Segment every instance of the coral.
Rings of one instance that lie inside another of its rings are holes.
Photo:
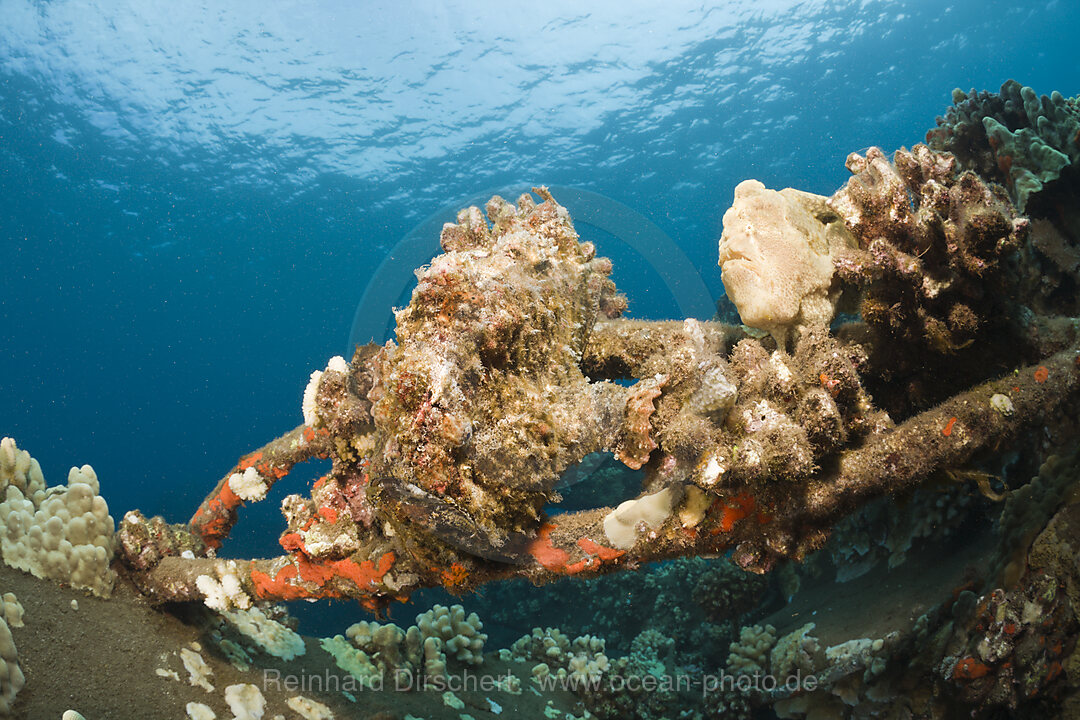
[[[225,611],[223,615],[230,625],[269,655],[288,661],[305,654],[306,648],[303,639],[295,631],[270,617],[258,607],[247,609]]]
[[[339,667],[352,675],[363,685],[374,687],[397,673],[422,674],[431,677],[443,677],[447,670],[448,658],[462,664],[475,666],[483,663],[483,648],[487,635],[481,632],[483,625],[476,613],[465,616],[463,607],[435,605],[432,609],[417,616],[415,625],[403,631],[398,625],[364,621],[351,625],[346,631],[347,638],[340,635],[322,640],[321,645],[335,660]]]
[[[16,696],[25,684],[25,678],[19,664],[18,652],[9,627],[22,627],[22,608],[13,594],[6,592],[0,602],[0,714],[5,715],[10,712]]]
[[[999,165],[1007,172],[1008,184],[1012,189],[1012,196],[1019,211],[1023,212],[1030,196],[1041,191],[1044,185],[1058,178],[1065,167],[1070,164],[1070,158],[1049,145],[1030,128],[1024,128],[1013,132],[991,117],[983,117],[983,125],[990,145],[998,155]]]
[[[858,247],[845,250],[837,259],[838,275],[862,288],[861,317],[874,334],[869,345],[879,351],[871,356],[873,371],[908,398],[899,403],[877,391],[875,395],[904,413],[940,400],[945,378],[951,378],[962,368],[968,378],[974,370],[986,374],[1002,370],[985,359],[1023,345],[1009,303],[1011,277],[1004,262],[1026,241],[1029,221],[1018,216],[1002,190],[969,171],[958,174],[954,157],[917,144],[912,150],[897,150],[892,164],[878,148],[871,148],[865,156],[850,154],[846,165],[854,176],[829,201],[858,241]],[[962,351],[972,362],[960,364],[955,356]]]
[[[1062,347],[1063,323],[1073,326],[1064,331],[1067,338],[1075,337],[1075,324],[1063,319],[1055,322],[1052,315],[1063,315],[1071,320],[1080,314],[1080,286],[1076,258],[1080,256],[1078,204],[1077,161],[1080,157],[1080,106],[1076,98],[1066,98],[1057,92],[1040,97],[1031,89],[1009,79],[997,93],[954,91],[953,105],[926,138],[931,147],[954,153],[960,167],[975,171],[986,180],[1004,185],[1019,209],[1031,218],[1031,238],[1011,265],[1011,273],[1017,277],[1018,295],[1036,315],[1026,319],[1034,339]]]
[[[320,647],[333,658],[336,665],[357,680],[361,687],[376,687],[382,681],[384,670],[374,663],[371,656],[366,652],[353,646],[346,638],[340,635],[329,638],[323,638],[320,642]]]
[[[1080,476],[1080,453],[1075,450],[1066,454],[1052,455],[1040,466],[1038,475],[1029,482],[1013,490],[1003,504],[998,522],[999,538],[996,558],[998,565],[994,573],[1006,587],[1013,585],[1026,566],[1028,559],[1028,552],[1034,539],[1070,494],[1075,492]]]
[[[955,154],[963,166],[1007,187],[1018,209],[1023,212],[1031,197],[1059,177],[1063,169],[1080,159],[1080,106],[1075,98],[1067,99],[1057,92],[1040,98],[1033,89],[1008,79],[997,93],[953,90],[953,105],[937,123],[937,127],[926,134],[929,146]]]
[[[609,669],[609,660],[605,653],[606,643],[602,638],[586,635],[577,637],[571,640],[557,628],[542,629],[537,626],[530,634],[517,639],[510,648],[510,657],[517,661],[537,661],[532,670],[532,676],[538,681],[552,674],[568,687],[576,690],[598,685],[601,675]]]
[[[488,636],[481,632],[483,624],[476,613],[471,613],[466,617],[464,609],[460,604],[448,607],[436,604],[431,609],[416,617],[416,623],[424,640],[430,637],[438,638],[448,656],[460,662],[470,665],[480,665],[483,661],[483,648]]]
[[[633,640],[644,631],[655,629],[674,640],[675,662],[681,666],[707,667],[724,660],[727,646],[735,632],[731,622],[743,615],[768,585],[766,578],[744,572],[723,558],[683,558],[643,567],[638,572],[612,574],[581,581],[573,576],[535,588],[522,581],[510,581],[488,585],[471,602],[494,627],[519,627],[524,617],[531,623],[557,624],[568,637],[587,635],[604,638],[609,656],[630,653]]]
[[[967,521],[982,515],[987,506],[965,486],[956,482],[945,488],[917,489],[910,497],[901,499],[885,498],[870,503],[838,524],[826,548],[836,569],[837,582],[847,582],[864,574],[881,562],[886,562],[889,568],[897,567],[905,561],[907,553],[918,540],[932,537],[938,539],[950,537]]]
[[[824,664],[825,653],[818,640],[811,633],[815,627],[815,623],[807,623],[801,627],[777,639],[769,655],[769,670],[774,677],[782,681],[793,675],[806,676],[812,674]]]
[[[185,707],[186,714],[189,720],[216,720],[216,713],[208,706],[202,703],[192,702],[188,702]]]
[[[677,697],[674,683],[670,682],[675,670],[669,663],[673,641],[658,631],[647,630],[637,636],[631,644],[631,653],[610,662],[598,680],[578,685],[576,689],[583,699],[588,711],[603,720],[650,720],[666,716]],[[591,639],[589,644],[599,645],[602,641]]]
[[[673,664],[674,648],[675,642],[673,638],[669,637],[659,630],[654,628],[649,628],[638,634],[631,643],[631,656],[639,658],[644,662],[651,664],[651,674],[660,675]]]
[[[747,180],[735,187],[734,203],[723,217],[724,229],[719,242],[719,259],[725,289],[746,325],[770,332],[782,347],[789,333],[799,326],[828,324],[835,311],[835,293],[831,292],[833,269],[831,254],[833,245],[843,246],[852,242],[835,215],[825,204],[825,198],[789,188],[778,192],[766,189],[759,181]]]
[[[208,608],[223,612],[233,607],[245,610],[251,606],[251,599],[243,589],[238,576],[238,568],[235,561],[223,561],[216,564],[215,569],[215,576],[206,574],[196,577],[196,586],[204,596],[204,602]]]
[[[767,672],[770,664],[770,654],[777,641],[775,628],[771,625],[762,626],[756,625],[744,627],[740,630],[738,641],[730,644],[730,654],[727,660],[727,671],[733,675],[746,675],[750,676]]]
[[[743,572],[724,557],[718,562],[710,564],[705,570],[697,575],[692,592],[692,598],[703,610],[707,618],[713,622],[735,621],[760,605],[768,583],[764,577]]]
[[[41,578],[67,583],[106,598],[111,592],[116,575],[110,567],[114,551],[114,525],[104,498],[100,496],[97,476],[89,465],[70,469],[67,487],[46,488],[38,464],[24,451],[18,450],[12,438],[4,438],[0,444],[0,490],[5,490],[5,498],[0,504],[0,522],[3,526],[2,552],[5,563]]]
[[[10,592],[3,594],[0,598],[0,617],[5,620],[9,627],[16,628],[20,628],[24,626],[23,617],[24,609],[15,594]]]
[[[709,720],[748,720],[752,717],[751,712],[752,706],[747,694],[736,689],[721,688],[705,694],[703,698],[703,717]]]
[[[398,347],[388,348],[372,414],[383,439],[372,456],[373,474],[382,484],[409,484],[440,499],[445,498],[475,519],[497,548],[508,533],[534,528],[562,469],[589,453],[614,444],[618,425],[590,422],[586,418],[617,417],[627,405],[628,392],[611,384],[589,382],[577,365],[589,334],[599,316],[616,314],[624,304],[608,277],[611,261],[596,257],[592,245],[580,243],[566,211],[540,189],[546,201],[538,206],[526,195],[514,206],[496,197],[488,205],[490,228],[476,209],[461,212],[458,224],[443,228],[444,253],[420,274],[410,305],[397,316]],[[408,535],[411,528],[392,517],[397,532]]]
[[[26,498],[38,506],[43,501],[46,488],[46,484],[39,464],[28,452],[18,449],[13,438],[4,437],[0,442],[0,482],[5,487],[14,487]]]
[[[228,480],[230,490],[244,501],[257,501],[265,498],[267,490],[267,485],[254,467],[249,467],[242,473],[233,473]]]

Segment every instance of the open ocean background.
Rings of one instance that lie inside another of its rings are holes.
[[[354,311],[380,263],[400,240],[487,191],[519,193],[538,183],[596,192],[645,216],[690,259],[715,302],[724,295],[715,256],[721,217],[741,179],[829,195],[846,180],[845,156],[874,144],[890,151],[919,142],[949,104],[952,88],[997,90],[1005,79],[1070,96],[1080,91],[1080,6],[1073,2],[788,1],[543,3],[445,2],[101,2],[0,0],[0,429],[39,459],[50,485],[63,484],[70,465],[92,464],[116,520],[131,508],[183,522],[238,457],[301,423],[300,401],[309,373],[337,353],[347,356]],[[679,315],[674,292],[619,239],[581,232],[615,260],[615,281],[630,298],[630,315],[657,318]],[[279,482],[268,501],[245,511],[225,550],[232,556],[270,556],[284,523],[276,506],[286,493],[304,491],[319,467]]]

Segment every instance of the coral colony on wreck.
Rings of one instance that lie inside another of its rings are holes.
[[[464,209],[441,233],[442,254],[418,272],[419,285],[396,318],[396,342],[361,347],[310,375],[299,426],[238,459],[184,525],[127,510],[115,530],[91,467],[73,468],[66,486],[47,488],[37,463],[8,437],[0,447],[4,563],[117,604],[136,594],[202,628],[205,640],[163,653],[159,680],[192,695],[187,717],[210,717],[225,704],[241,718],[294,711],[305,718],[347,716],[360,691],[401,690],[389,708],[436,689],[440,707],[522,708],[534,686],[555,715],[610,718],[659,716],[666,700],[707,717],[744,717],[768,704],[782,717],[873,717],[894,707],[903,717],[1034,716],[1077,703],[1076,613],[1080,582],[1070,549],[1080,533],[1076,501],[1080,223],[1076,164],[1080,153],[1080,105],[1058,93],[1043,97],[1011,80],[997,93],[959,91],[924,143],[887,155],[877,147],[848,157],[849,181],[829,198],[748,180],[738,185],[718,244],[723,283],[743,323],[628,320],[607,259],[578,237],[571,215],[546,188]],[[368,620],[310,645],[293,630],[280,600],[350,598],[379,613],[423,588],[443,587],[459,595],[500,579],[580,585],[600,576],[693,571],[720,581],[694,597],[763,597],[754,574],[774,572],[788,599],[812,585],[824,562],[855,579],[883,557],[898,567],[915,539],[945,534],[973,517],[999,517],[971,570],[941,571],[943,586],[921,611],[878,636],[844,636],[807,618],[742,626],[735,610],[716,629],[727,664],[673,668],[670,639],[653,629],[636,636],[627,655],[615,656],[602,638],[539,628],[496,653],[486,652],[482,621],[460,605],[432,607],[408,627]],[[312,458],[330,459],[330,472],[281,504],[287,525],[277,557],[243,560],[216,557],[246,504],[260,501],[294,466]],[[562,474],[595,453],[607,453],[643,477],[639,496],[615,506],[549,514]],[[20,668],[22,604],[8,592],[0,625],[2,711],[18,710],[25,679]],[[1005,489],[996,474],[1006,462],[1036,478]],[[689,559],[646,570],[649,561],[721,556],[725,569]],[[681,677],[700,691],[697,701],[679,696]]]

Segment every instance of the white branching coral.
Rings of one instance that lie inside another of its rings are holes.
[[[268,489],[265,481],[254,467],[248,467],[242,472],[233,473],[228,480],[230,490],[244,501],[258,501],[264,499]]]
[[[216,577],[208,575],[199,575],[196,579],[196,586],[203,595],[205,604],[211,609],[221,612],[234,608],[245,609],[251,607],[251,599],[243,588],[238,575],[238,570],[235,561],[219,561],[215,566]]]
[[[306,425],[315,425],[319,419],[317,411],[317,396],[320,383],[325,372],[329,371],[343,373],[348,372],[348,364],[342,356],[333,356],[328,362],[327,369],[313,371],[304,392],[302,402],[302,413]]]
[[[307,385],[304,390],[302,402],[302,412],[305,425],[313,425],[317,422],[318,418],[316,411],[316,399],[318,387],[323,371],[319,370],[314,370],[311,374]]]

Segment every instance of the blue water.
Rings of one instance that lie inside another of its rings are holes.
[[[93,464],[115,518],[131,507],[181,522],[239,456],[300,423],[300,399],[309,373],[335,354],[346,354],[353,313],[374,270],[392,246],[424,220],[488,189],[563,184],[601,194],[641,213],[679,245],[716,299],[722,296],[715,242],[735,184],[747,178],[828,195],[845,181],[844,156],[873,144],[889,150],[918,142],[947,106],[953,87],[996,90],[1010,76],[1042,93],[1076,94],[1080,10],[1071,2],[843,2],[603,3],[551,2],[514,8],[504,3],[183,3],[146,0],[137,3],[0,0],[0,429],[39,459],[50,484],[62,483],[71,464]],[[304,489],[302,478],[290,478],[239,524],[232,553],[274,555],[280,496]],[[631,315],[670,316],[672,299],[613,245],[618,285],[631,297]]]

